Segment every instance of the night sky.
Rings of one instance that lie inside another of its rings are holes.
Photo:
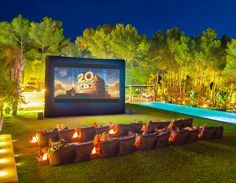
[[[84,29],[90,27],[94,27],[104,24],[130,23],[138,29],[139,33],[146,34],[150,37],[159,29],[165,30],[176,26],[180,28],[189,36],[193,35],[194,36],[209,27],[214,28],[221,37],[225,33],[234,38],[236,37],[236,10],[236,0],[142,0],[119,0],[115,1],[109,0],[2,0],[0,6],[0,21],[11,21],[12,18],[19,14],[20,14],[32,21],[40,21],[43,17],[48,16],[54,19],[62,21],[65,32],[65,36],[70,37],[73,42],[77,36],[81,35]]]

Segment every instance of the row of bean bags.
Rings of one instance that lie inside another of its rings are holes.
[[[134,146],[136,137],[135,135],[125,136],[123,136],[119,138],[115,138],[100,143],[100,153],[96,156],[100,158],[105,158],[112,157],[118,155],[125,155],[129,154],[133,152],[137,149],[138,150],[144,151],[154,149],[152,148],[157,148],[164,147],[168,146],[168,141],[170,134],[169,132],[165,132],[160,134],[156,133],[144,135],[141,135],[142,140],[140,145],[141,146],[137,147]],[[50,166],[51,165],[60,165],[70,163],[76,163],[84,161],[87,161],[91,159],[91,154],[94,146],[92,141],[88,141],[90,142],[80,143],[71,143],[67,146],[61,148],[54,152],[51,152],[48,157]]]
[[[168,128],[169,126],[171,130],[176,130],[177,128],[182,129],[186,127],[192,127],[193,119],[194,118],[189,118],[187,119],[183,119],[170,121],[162,122],[154,122],[150,121],[148,124],[148,129],[149,133],[153,133],[157,131],[159,129]],[[132,123],[131,126],[131,131],[138,134],[142,133],[141,128],[142,130],[143,123],[141,122],[137,123]]]
[[[172,130],[170,135],[169,142],[174,145],[179,145],[187,143],[192,143],[198,140],[198,139],[205,140],[217,139],[222,138],[224,129],[223,126],[216,127],[212,127],[204,126],[200,128],[190,128],[179,130]]]
[[[53,129],[55,130],[47,131],[39,131],[37,132],[39,140],[38,142],[38,146],[42,148],[45,147],[49,146],[50,139],[56,141],[60,141],[58,140],[63,139],[67,142],[65,143],[69,143],[73,142],[73,137],[74,133],[78,130],[74,129],[65,129],[61,130]],[[96,135],[96,131],[94,127],[86,127],[84,128],[80,128],[79,130],[81,134],[80,135],[79,141],[81,142],[85,142],[93,140],[95,135]],[[106,130],[108,126],[108,130],[110,130],[109,129],[108,125],[106,128],[105,126]]]
[[[216,127],[212,127],[204,126],[200,128],[200,133],[198,134],[198,138],[204,140],[218,139],[222,138],[223,134],[224,128],[223,126]]]
[[[136,149],[142,151],[150,150],[156,148],[166,147],[170,144],[175,145],[181,145],[187,143],[191,143],[196,142],[198,138],[202,139],[207,140],[215,138],[222,138],[224,128],[220,126],[221,127],[203,127],[198,129],[192,128],[185,129],[181,130],[176,130],[168,131],[160,130],[159,134],[158,132],[149,134],[134,136],[136,135],[124,136],[117,138],[113,138],[100,143],[100,152],[97,157],[101,158],[105,158],[112,157],[118,155],[126,155],[131,153],[135,151]],[[54,152],[49,154],[49,161],[50,165],[58,165],[70,163],[75,163],[89,160],[92,158],[91,155],[94,146],[92,141],[82,143],[70,143],[67,147],[63,147],[58,150]],[[140,138],[139,144],[137,144],[137,139]]]
[[[74,129],[65,129],[61,130],[53,129],[55,130],[47,131],[38,131],[39,142],[38,143],[39,147],[43,148],[44,147],[49,146],[49,141],[50,139],[54,139],[54,141],[60,141],[58,140],[63,139],[68,143],[74,142],[73,141],[73,134],[74,134],[76,130]],[[80,137],[79,141],[81,142],[85,142],[93,140],[96,134],[102,134],[103,132],[107,132],[111,129],[110,128],[109,126],[105,126],[101,127],[90,127],[80,128]],[[141,131],[143,124],[144,123],[140,122],[139,123],[123,124],[118,124],[118,134],[114,135],[117,137],[127,136],[129,132],[141,134],[143,132]],[[148,125],[148,129],[149,133],[153,133],[157,130],[159,129],[166,128],[170,125],[170,122],[149,122]],[[174,129],[180,128],[181,129],[185,127],[191,127],[193,119],[189,118],[190,119],[186,119],[173,121],[171,123]]]
[[[49,163],[49,164],[54,166],[56,165],[60,165],[70,163],[76,163],[89,160],[92,158],[91,154],[94,147],[93,145],[93,141],[88,141],[90,142],[80,143],[71,143],[66,146],[61,148],[54,152],[52,152],[48,155]],[[100,143],[100,152],[98,156],[100,158],[105,158],[112,157],[118,155],[126,155],[132,153],[135,149],[133,145],[134,145],[135,139],[135,135],[131,135],[133,136],[129,136],[118,138],[114,138],[110,140],[105,141]]]

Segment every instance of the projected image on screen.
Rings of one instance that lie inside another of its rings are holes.
[[[66,99],[70,100],[77,99],[120,99],[120,81],[119,77],[120,73],[119,69],[95,68],[82,68],[60,67],[55,67],[54,74],[54,96],[57,100],[61,99],[66,100]]]

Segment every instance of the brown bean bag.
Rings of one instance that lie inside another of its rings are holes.
[[[181,119],[179,120],[174,121],[174,125],[175,129],[180,128],[178,129],[183,129],[184,127],[184,120]]]
[[[163,121],[162,124],[162,128],[167,128],[170,123],[170,121]]]
[[[139,147],[138,150],[150,150],[154,148],[156,143],[157,135],[156,133],[151,133],[153,134],[142,135],[142,141],[140,149]]]
[[[74,140],[72,138],[75,132],[75,130],[73,129],[64,129],[59,131],[58,130],[58,135],[59,139],[63,139],[67,142],[65,143],[70,143]]]
[[[41,148],[48,146],[49,146],[49,141],[50,139],[54,139],[56,142],[58,139],[58,132],[57,130],[54,130],[50,131],[39,131],[37,132],[39,140],[38,142],[38,146]]]
[[[200,130],[200,133],[198,134],[198,138],[202,140],[209,140],[213,139],[215,131],[216,131],[216,128],[214,127],[210,127],[205,126],[204,128],[203,126]]]
[[[182,129],[184,125],[183,126],[182,120],[172,120],[169,124],[167,128],[170,130],[173,130]]]
[[[119,140],[116,138],[111,139],[113,140],[108,140],[100,143],[100,152],[99,157],[102,158],[112,157],[117,155],[119,147]]]
[[[72,145],[70,145],[66,147],[61,147],[61,148],[54,152],[51,152],[48,157],[49,161],[49,164],[53,166],[65,164],[72,163],[74,159],[75,155],[74,150],[74,146]]]
[[[185,129],[186,126],[187,127],[192,127],[193,118],[189,118],[187,119],[183,119],[182,121]]]
[[[152,133],[156,132],[156,129],[162,129],[163,127],[163,126],[162,122],[149,122],[149,132]]]
[[[103,132],[107,132],[108,134],[110,127],[108,126],[104,126],[95,128],[96,130],[96,134],[102,134]]]
[[[188,119],[184,119],[174,120],[169,127],[170,130],[173,130],[182,129],[189,126],[192,126],[192,118]]]
[[[142,135],[136,135],[135,137],[135,141],[134,146],[136,149],[140,149],[140,148],[142,144]]]
[[[131,136],[120,137],[119,140],[119,155],[126,155],[131,153],[134,152],[135,148],[134,147],[135,139],[135,135],[133,135]]]
[[[91,159],[91,155],[93,147],[93,143],[91,140],[90,142],[80,143],[73,143],[75,154],[74,162],[78,163],[77,162],[87,161]]]
[[[169,142],[174,145],[181,145],[187,142],[188,135],[188,131],[186,130],[180,130],[178,131],[174,130],[176,131],[171,131],[171,133],[169,138]]]
[[[80,128],[82,135],[81,133],[81,137],[80,141],[82,142],[85,142],[92,141],[94,138],[96,134],[95,128],[93,127],[86,127],[84,128]]]
[[[223,136],[224,127],[222,126],[218,126],[220,127],[214,127],[216,128],[215,132],[213,136],[213,138],[222,138]]]
[[[197,141],[199,132],[199,129],[192,129],[188,130],[189,133],[186,143],[192,143]]]
[[[118,135],[117,136],[119,137],[128,135],[128,134],[131,130],[131,124],[118,124]]]
[[[131,130],[134,134],[135,133],[141,134],[142,133],[141,129],[143,125],[143,123],[142,122],[138,122],[136,123],[131,123]]]
[[[156,148],[164,147],[168,146],[169,142],[169,140],[170,132],[163,132],[165,133],[161,133],[157,135],[156,146]]]

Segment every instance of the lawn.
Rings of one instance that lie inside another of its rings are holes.
[[[16,157],[19,182],[23,183],[30,182],[52,183],[77,182],[83,183],[90,182],[99,182],[103,183],[110,182],[179,182],[235,182],[236,178],[236,125],[228,124],[194,117],[194,125],[201,125],[206,124],[210,126],[216,126],[223,125],[225,129],[224,138],[219,140],[203,141],[199,141],[193,144],[189,144],[180,146],[170,146],[166,148],[156,149],[151,151],[141,152],[136,152],[130,155],[105,159],[96,159],[86,162],[55,167],[45,166],[38,166],[35,158],[37,154],[37,148],[32,148],[28,142],[28,138],[30,134],[38,129],[49,128],[55,128],[57,123],[62,123],[72,128],[91,125],[94,120],[98,124],[107,124],[108,122],[123,123],[128,123],[136,121],[141,121],[146,122],[150,120],[154,121],[159,120],[166,120],[182,118],[187,116],[175,113],[135,106],[127,103],[127,109],[134,109],[136,113],[131,115],[127,114],[115,115],[90,116],[76,117],[54,118],[41,120],[36,120],[36,112],[28,111],[21,111],[17,117],[6,117],[3,126],[2,134],[7,133],[11,133],[14,140],[14,149]]]

